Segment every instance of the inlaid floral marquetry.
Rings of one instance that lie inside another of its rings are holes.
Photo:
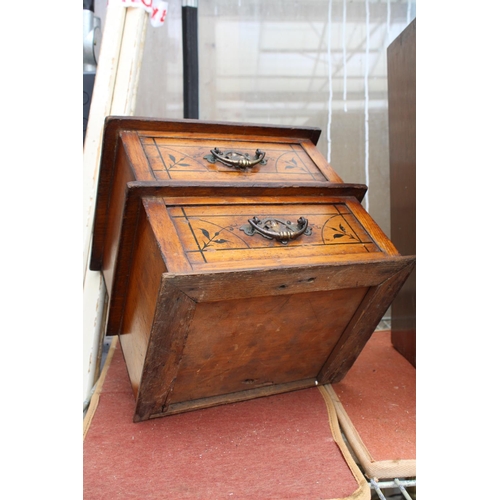
[[[141,141],[151,172],[156,180],[200,180],[200,178],[208,180],[219,180],[231,179],[236,176],[242,182],[250,182],[258,175],[259,180],[264,181],[316,182],[325,181],[325,177],[300,143],[274,143],[265,141],[254,143],[216,139],[212,140],[204,139],[187,139],[156,137],[141,137]],[[236,151],[241,158],[247,158],[250,164],[257,152],[265,154],[265,161],[256,162],[248,168],[234,168],[230,165],[214,160],[212,151]]]
[[[244,262],[271,259],[284,263],[289,259],[306,259],[313,256],[321,256],[380,252],[380,250],[345,203],[336,204],[290,205],[234,205],[224,206],[216,205],[199,207],[193,206],[175,206],[167,207],[167,211],[175,227],[185,253],[193,269],[207,264],[225,266],[230,262]],[[250,221],[259,220],[276,220],[287,222],[290,227],[297,226],[297,221],[307,220],[308,225],[307,232],[285,242],[248,231]]]

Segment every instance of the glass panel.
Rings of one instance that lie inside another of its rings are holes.
[[[135,116],[141,116],[155,118],[162,118],[183,119],[183,66],[181,0],[169,1],[167,17],[163,26],[157,27],[152,27],[148,20],[140,78],[137,93]]]
[[[387,86],[387,47],[415,17],[415,0],[272,0],[198,0],[198,24],[200,119],[207,120],[320,127],[323,131],[317,146],[345,182],[368,184],[369,190],[364,205],[386,234],[390,236]],[[135,115],[170,118],[183,118],[182,73],[182,43],[181,0],[170,1],[166,27],[148,29]]]

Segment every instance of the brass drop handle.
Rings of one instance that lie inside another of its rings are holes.
[[[238,169],[243,170],[249,169],[260,163],[261,164],[265,165],[267,161],[265,158],[266,153],[258,149],[255,152],[255,158],[250,158],[250,154],[233,151],[229,151],[223,152],[217,147],[211,150],[211,155],[206,155],[204,158],[211,163],[218,161],[227,166]]]
[[[248,220],[249,225],[243,225],[240,229],[244,231],[246,235],[252,236],[256,233],[268,239],[274,239],[285,245],[290,241],[302,235],[308,236],[312,234],[312,229],[308,227],[308,220],[302,216],[298,219],[296,224],[293,224],[289,221],[284,221],[280,219],[272,218],[268,218],[261,220],[256,216]]]

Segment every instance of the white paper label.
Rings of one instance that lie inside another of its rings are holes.
[[[150,14],[150,22],[153,27],[157,27],[163,25],[167,14],[168,7],[168,3],[164,1],[160,0],[109,0],[109,3],[115,5],[122,5],[125,7],[137,7],[143,9]]]

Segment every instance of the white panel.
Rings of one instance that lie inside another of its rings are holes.
[[[84,326],[83,335],[83,400],[88,397],[93,386],[98,368],[96,364],[105,313],[104,307],[106,292],[101,273],[87,270],[89,257],[101,150],[104,118],[110,115],[131,115],[134,110],[136,91],[141,60],[145,26],[147,15],[144,10],[136,8],[125,9],[121,6],[110,6],[107,11],[99,60],[89,117],[83,156],[84,202],[83,297]]]

